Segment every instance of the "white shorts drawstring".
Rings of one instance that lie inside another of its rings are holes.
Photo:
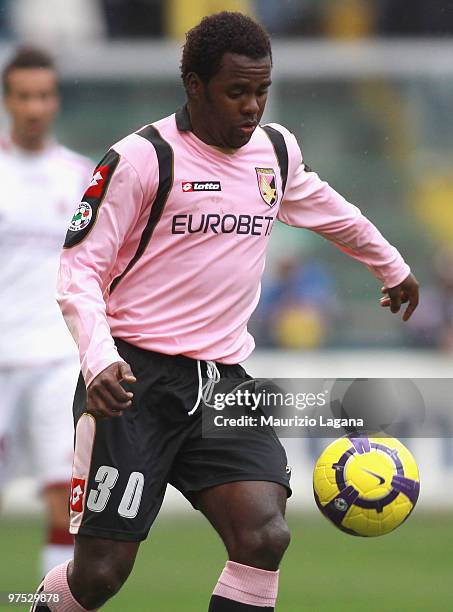
[[[201,370],[201,364],[200,360],[197,360],[198,382],[198,389],[197,400],[193,408],[188,413],[189,416],[193,415],[196,411],[202,399],[207,406],[211,407],[213,406],[209,403],[211,399],[215,386],[220,381],[220,373],[216,364],[214,361],[206,361],[207,369],[207,377],[208,379],[204,386],[203,385]]]

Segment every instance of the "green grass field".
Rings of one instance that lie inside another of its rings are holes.
[[[453,610],[453,515],[428,515],[420,513],[412,517],[397,531],[385,537],[370,540],[352,537],[337,531],[322,516],[289,514],[293,538],[281,570],[281,587],[277,612],[319,611],[334,612],[376,611],[383,612],[431,611]],[[118,596],[102,609],[113,612],[206,612],[211,590],[225,561],[224,551],[216,536],[200,516],[189,512],[188,516],[168,515],[159,519],[147,542],[143,544],[132,576]],[[0,526],[0,591],[30,592],[37,582],[36,563],[42,531],[40,523],[2,519]],[[1,610],[19,611],[26,610],[26,606],[0,606]]]

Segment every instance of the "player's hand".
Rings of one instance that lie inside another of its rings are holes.
[[[125,382],[129,384],[135,383],[136,379],[131,370],[130,365],[123,361],[119,361],[112,364],[106,368],[96,376],[87,389],[87,411],[97,418],[114,417],[122,416],[124,410],[131,409],[132,403],[133,393],[125,390],[120,383]]]
[[[403,282],[392,288],[382,287],[382,293],[386,295],[379,300],[382,307],[389,307],[392,313],[399,313],[402,304],[409,303],[403,315],[403,321],[408,321],[415,310],[419,302],[419,283],[413,274],[409,274]]]

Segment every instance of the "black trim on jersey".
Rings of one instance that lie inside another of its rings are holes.
[[[96,223],[100,206],[101,206],[107,192],[112,177],[120,159],[120,155],[111,148],[104,156],[98,164],[93,172],[93,177],[95,177],[97,172],[101,167],[106,168],[106,175],[103,179],[103,183],[99,194],[95,195],[87,195],[96,187],[94,185],[87,188],[79,206],[71,221],[70,227],[67,232],[63,248],[71,248],[81,243],[88,235]],[[87,225],[82,229],[78,229],[75,225],[76,215],[80,213],[83,208],[90,211],[91,216]]]
[[[192,126],[190,116],[188,110],[187,105],[185,105],[178,109],[175,114],[176,124],[179,131],[192,131]]]
[[[281,132],[270,126],[266,125],[261,127],[266,133],[272,144],[279,164],[282,184],[282,200],[283,198],[287,182],[288,170],[288,151],[284,137]]]
[[[136,134],[148,140],[153,146],[156,152],[159,170],[159,183],[155,199],[152,204],[150,214],[135,254],[123,272],[112,281],[110,288],[110,294],[122,279],[132,268],[137,262],[143,254],[151,238],[155,228],[161,217],[167,200],[173,184],[173,171],[174,157],[172,147],[161,136],[158,130],[153,125],[149,125],[139,130]]]

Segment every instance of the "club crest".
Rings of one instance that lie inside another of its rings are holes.
[[[276,203],[278,197],[275,172],[272,168],[255,168],[257,176],[259,190],[262,198],[267,205],[271,207]]]

